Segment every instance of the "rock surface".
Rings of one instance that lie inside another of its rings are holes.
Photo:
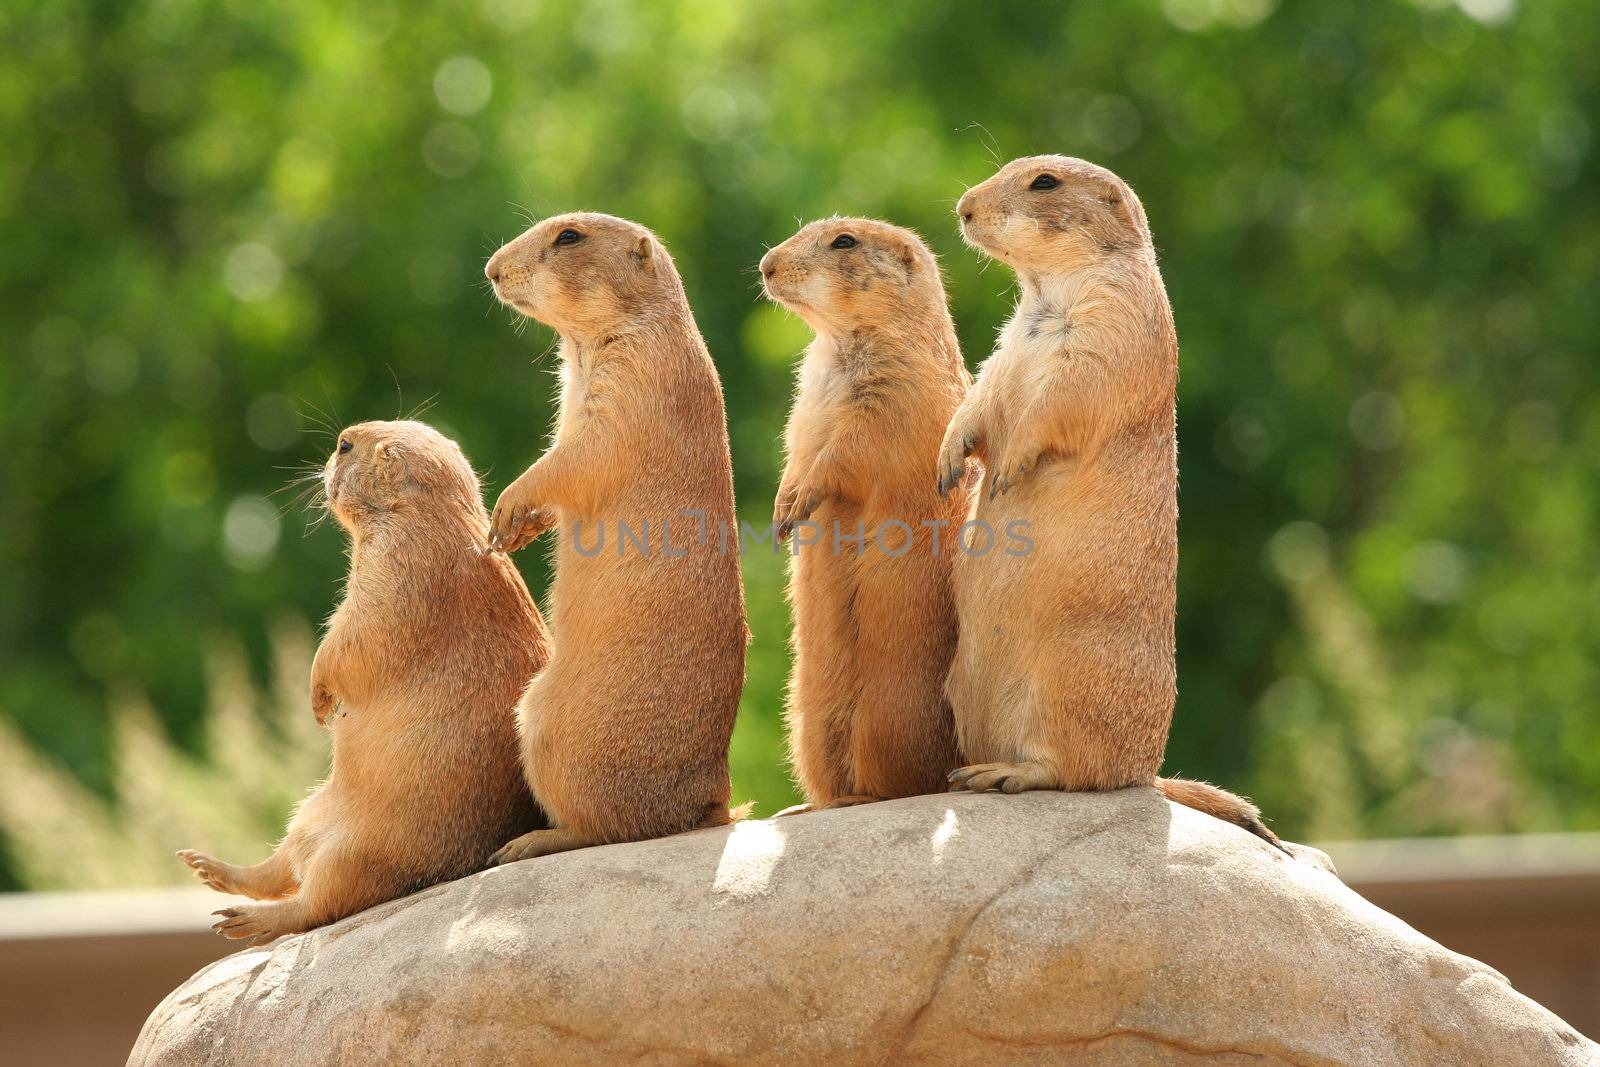
[[[1307,859],[1291,859],[1241,831],[1137,789],[1111,794],[948,795],[824,812],[527,861],[428,890],[311,933],[233,955],[202,971],[168,997],[148,1020],[129,1062],[150,1065],[388,1063],[1045,1064],[1539,1065],[1600,1063],[1600,1050],[1483,965],[1448,951],[1365,901]]]

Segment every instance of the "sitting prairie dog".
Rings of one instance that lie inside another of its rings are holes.
[[[950,572],[956,537],[967,507],[967,491],[941,496],[927,479],[947,424],[971,381],[962,360],[936,260],[916,233],[867,219],[835,218],[812,223],[766,254],[760,265],[766,295],[801,316],[816,333],[799,369],[797,394],[785,432],[787,459],[775,507],[777,537],[794,534],[789,595],[795,612],[787,721],[792,764],[807,801],[799,810],[833,807],[941,791],[958,761],[952,714],[942,691],[955,646],[956,622]],[[802,536],[796,525],[810,522],[812,536]]]
[[[973,515],[997,529],[1018,518],[1030,520],[1034,550],[1024,555],[957,556],[954,577],[961,635],[947,687],[967,765],[950,776],[958,788],[1015,792],[1032,789],[1101,790],[1152,783],[1170,799],[1237,824],[1277,845],[1253,804],[1203,782],[1158,778],[1176,695],[1175,636],[1177,537],[1175,402],[1178,345],[1144,210],[1131,189],[1112,172],[1076,158],[1041,156],[1015,160],[964,195],[956,207],[965,241],[1015,270],[1021,290],[1016,310],[945,435],[936,477],[943,488],[960,481],[966,457],[979,456],[985,468]]]
[[[496,252],[485,268],[499,300],[558,331],[562,385],[556,434],[548,450],[502,494],[493,512],[491,545],[512,552],[559,523],[549,604],[553,631],[553,657],[517,705],[525,772],[552,825],[511,842],[495,856],[502,863],[598,844],[645,839],[730,822],[727,750],[745,674],[746,623],[737,546],[726,537],[734,521],[732,473],[721,386],[670,256],[652,232],[634,223],[604,214],[580,213],[545,219]]]
[[[267,902],[221,909],[217,933],[257,944],[317,927],[390,899],[482,869],[506,838],[543,824],[520,770],[512,706],[549,656],[544,621],[515,567],[504,557],[483,554],[489,524],[476,477],[457,444],[419,422],[367,422],[345,429],[321,476],[327,505],[352,540],[347,590],[312,661],[312,712],[332,733],[332,770],[326,781],[299,806],[277,851],[264,862],[242,868],[194,851],[177,853],[211,888]]]

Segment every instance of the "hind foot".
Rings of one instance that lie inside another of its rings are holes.
[[[204,884],[216,891],[229,894],[251,896],[243,887],[243,872],[236,866],[226,863],[199,851],[186,849],[178,851],[176,855],[193,870]]]
[[[774,818],[880,802],[887,798],[862,794],[837,797],[825,802],[796,804],[775,813]]]
[[[250,946],[263,945],[281,936],[304,932],[307,927],[298,917],[299,911],[283,902],[234,906],[213,912],[220,919],[211,929],[225,938],[247,940]]]
[[[813,810],[824,810],[856,806],[880,802],[887,798],[874,795],[859,794],[837,797],[823,803],[813,806]]]
[[[513,840],[496,852],[488,862],[488,866],[501,865],[586,847],[595,843],[566,828],[556,828],[531,831]]]
[[[1032,761],[1019,763],[990,763],[970,765],[951,772],[948,778],[951,792],[966,790],[972,792],[996,790],[1011,794],[1032,790],[1060,790],[1063,783],[1042,764]]]
[[[260,900],[277,899],[293,894],[299,889],[299,883],[286,859],[280,853],[259,864],[247,868],[229,864],[199,851],[186,849],[177,852],[177,856],[192,869],[207,886],[219,892],[249,897]]]

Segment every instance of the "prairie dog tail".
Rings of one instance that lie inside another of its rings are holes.
[[[1263,824],[1258,808],[1246,799],[1205,782],[1179,778],[1158,778],[1152,784],[1169,800],[1238,826],[1260,837],[1286,853],[1290,852],[1274,833]]]
[[[708,804],[700,821],[692,829],[699,829],[726,825],[739,822],[748,818],[755,805],[755,801],[749,801],[733,807],[723,803]]]

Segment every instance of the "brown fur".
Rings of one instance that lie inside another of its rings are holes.
[[[940,791],[958,759],[951,711],[942,691],[957,636],[949,569],[968,494],[939,495],[926,479],[943,431],[970,382],[954,332],[936,260],[914,232],[866,219],[830,219],[810,224],[766,255],[760,264],[767,295],[800,315],[817,332],[799,371],[799,387],[785,435],[788,456],[773,519],[781,537],[805,522],[815,524],[794,533],[790,593],[795,615],[788,715],[791,758],[809,807],[820,808]],[[865,532],[864,549],[838,539]],[[852,248],[832,248],[842,234],[856,241]]]
[[[594,844],[644,839],[730,821],[727,749],[743,681],[747,637],[734,519],[731,466],[721,387],[671,259],[656,237],[639,224],[586,212],[546,219],[496,252],[485,269],[501,301],[554,328],[561,337],[562,385],[557,431],[548,451],[504,492],[494,510],[492,544],[513,551],[556,523],[560,526],[550,598],[554,635],[553,657],[518,706],[526,773],[553,826],[508,844],[496,857],[500,863]],[[618,539],[618,522],[649,533],[649,553]],[[557,242],[568,229],[582,237],[568,246]],[[604,521],[606,539],[599,554],[592,553]],[[670,535],[672,557],[663,545],[664,523]]]
[[[506,838],[542,823],[520,773],[511,707],[548,657],[548,635],[537,607],[508,559],[483,553],[489,524],[476,477],[456,444],[417,422],[371,422],[352,426],[340,436],[351,450],[330,456],[322,476],[329,507],[351,538],[351,567],[344,598],[330,620],[310,673],[313,712],[332,734],[332,770],[327,780],[298,809],[279,848],[263,863],[241,868],[188,849],[178,854],[214,889],[270,902],[220,910],[218,933],[259,943],[322,925],[420,888],[478,871]]]
[[[957,207],[965,240],[1014,269],[1022,289],[1016,310],[946,434],[938,469],[941,485],[958,479],[966,456],[977,456],[986,468],[974,515],[999,530],[1014,520],[1030,521],[1035,550],[1024,556],[957,557],[954,578],[962,632],[947,688],[968,766],[951,776],[957,788],[1102,790],[1153,784],[1171,799],[1232,821],[1276,843],[1250,803],[1205,783],[1158,779],[1176,694],[1174,631],[1177,551],[1175,404],[1178,345],[1144,210],[1131,189],[1109,170],[1070,157],[1042,156],[1014,161],[964,195]],[[1057,179],[1055,188],[1030,188],[1042,173]]]

